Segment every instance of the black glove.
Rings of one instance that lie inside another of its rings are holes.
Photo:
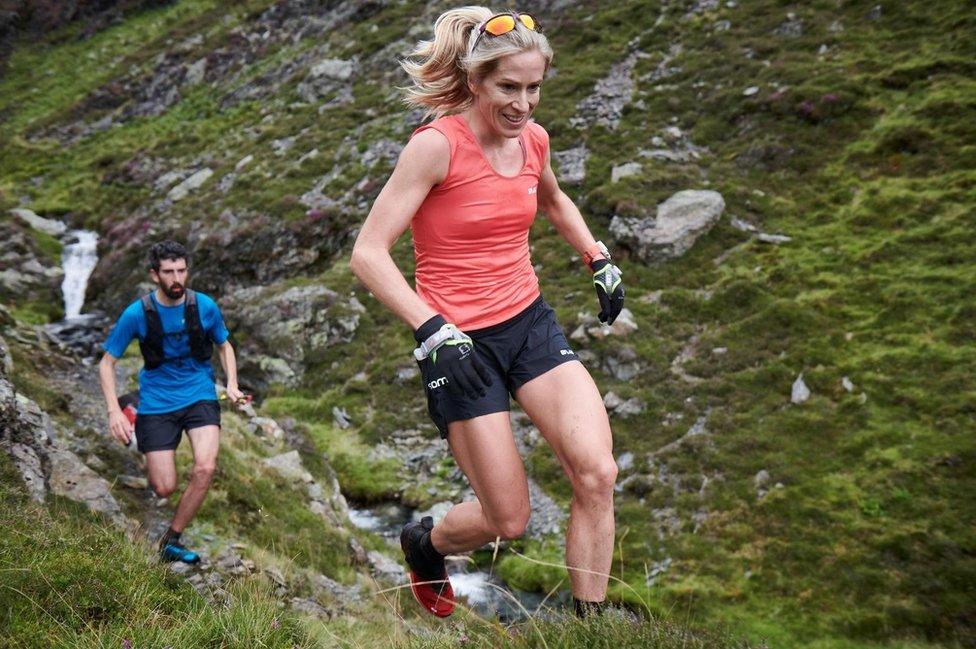
[[[611,325],[619,315],[623,307],[625,291],[622,282],[620,269],[605,259],[597,259],[592,262],[590,266],[593,271],[593,281],[601,309],[598,317],[601,322]]]
[[[474,348],[474,343],[470,337],[452,324],[447,323],[443,316],[438,314],[423,324],[414,332],[414,336],[420,346],[413,352],[418,361],[429,358],[437,369],[444,373],[447,380],[447,386],[453,393],[466,395],[471,399],[486,396],[485,388],[493,384],[490,374],[478,358]]]

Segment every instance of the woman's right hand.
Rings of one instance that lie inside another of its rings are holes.
[[[465,395],[472,399],[486,396],[485,388],[492,385],[491,375],[478,357],[474,346],[474,342],[469,336],[452,324],[447,323],[443,316],[438,314],[427,321],[415,332],[415,339],[422,345],[418,349],[424,357],[429,358],[439,372],[442,372],[447,380],[447,387],[452,392]]]
[[[116,410],[109,413],[109,427],[111,435],[120,442],[126,445],[130,444],[133,431],[133,426],[125,415],[121,410]]]

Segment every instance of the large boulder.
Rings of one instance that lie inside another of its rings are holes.
[[[329,347],[351,341],[359,324],[359,317],[366,310],[354,297],[346,298],[321,285],[294,286],[286,289],[280,285],[240,289],[222,299],[222,307],[231,329],[245,331],[248,335],[240,343],[241,375],[246,384],[261,388],[277,383],[289,386],[297,385],[304,374],[307,364],[314,361]]]
[[[610,231],[618,244],[631,250],[638,258],[646,263],[658,263],[679,257],[689,250],[698,238],[709,231],[720,218],[725,208],[725,200],[719,192],[708,190],[686,190],[678,192],[658,206],[655,217],[639,218],[615,216],[611,222]]]

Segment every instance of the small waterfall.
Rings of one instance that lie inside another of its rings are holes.
[[[66,238],[69,242],[64,245],[62,252],[62,264],[64,272],[64,279],[62,283],[66,320],[71,320],[79,317],[84,303],[87,282],[97,262],[96,250],[98,235],[94,232],[82,230],[73,230]]]

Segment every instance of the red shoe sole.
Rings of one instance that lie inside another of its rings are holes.
[[[447,580],[439,595],[435,590],[433,584],[422,581],[414,572],[410,571],[411,590],[416,600],[425,610],[438,617],[445,618],[451,615],[455,607],[453,590],[449,580]]]

